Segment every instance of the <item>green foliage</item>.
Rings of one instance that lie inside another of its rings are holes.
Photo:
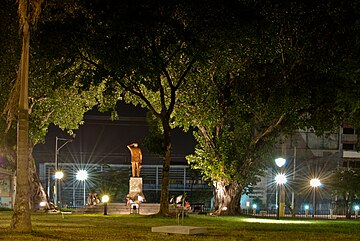
[[[129,171],[109,170],[110,171],[103,172],[99,172],[96,179],[93,189],[99,193],[99,194],[100,199],[102,195],[109,195],[111,202],[122,202],[124,201],[129,189],[128,183],[129,177]]]
[[[157,154],[161,156],[163,153],[163,144],[164,146],[163,139],[163,132],[161,126],[161,125],[158,120],[151,112],[147,112],[146,116],[148,127],[149,125],[149,134],[143,139],[143,143],[146,148],[152,153]]]
[[[346,169],[337,169],[333,174],[329,182],[329,184],[334,193],[333,194],[339,196],[337,197],[341,197],[344,201],[348,202],[352,202],[356,197],[360,197],[360,171],[358,170]]]
[[[258,197],[255,197],[252,202],[254,204],[256,204],[258,210],[261,210],[263,208],[263,204],[262,200]]]
[[[4,207],[0,207],[0,211],[13,211],[13,209],[12,208]]]

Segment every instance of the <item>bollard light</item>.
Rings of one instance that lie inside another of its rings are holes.
[[[308,217],[309,209],[309,205],[304,205],[305,212],[305,216]]]
[[[358,217],[359,209],[360,209],[359,205],[357,205],[354,207],[355,211],[355,219],[359,218]]]
[[[104,215],[107,215],[107,204],[109,201],[109,196],[107,195],[103,195],[101,201],[102,199],[102,201],[104,204]]]

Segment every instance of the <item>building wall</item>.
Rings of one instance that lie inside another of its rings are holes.
[[[125,185],[128,190],[129,179],[131,175],[131,165],[115,164],[88,164],[85,166],[80,166],[75,163],[60,163],[59,166],[64,172],[64,177],[61,181],[61,185],[58,189],[60,193],[61,206],[83,206],[84,202],[84,182],[76,180],[76,172],[80,169],[86,169],[89,174],[85,187],[85,195],[89,194],[89,191],[95,188],[99,179],[100,174],[110,170],[123,172],[123,177],[118,185]],[[200,180],[197,176],[193,175],[193,171],[190,170],[189,166],[181,165],[174,165],[170,167],[170,184],[169,188],[170,196],[176,196],[185,192],[189,199],[195,198],[199,193],[203,192],[208,194],[212,192],[212,188],[206,183]],[[141,169],[141,176],[143,179],[143,191],[148,202],[159,202],[160,198],[161,187],[162,165],[143,165]],[[54,174],[55,172],[54,163],[41,163],[39,166],[39,174],[43,185],[46,189],[50,201],[54,201],[54,189],[55,181]],[[119,202],[125,201],[126,192],[124,195],[124,200],[120,200]],[[210,196],[208,201],[210,202]]]
[[[285,158],[287,161],[284,167],[280,169],[276,166],[274,161],[273,167],[269,168],[266,173],[267,173],[255,187],[256,193],[242,198],[243,202],[241,204],[242,208],[245,208],[246,201],[250,201],[250,207],[254,198],[259,197],[263,202],[263,209],[276,209],[276,185],[274,180],[277,173],[282,172],[287,175],[286,194],[286,212],[290,212],[289,207],[294,203],[296,210],[301,211],[305,204],[310,204],[312,209],[312,190],[310,186],[310,179],[316,177],[324,182],[331,172],[341,163],[342,158],[341,143],[341,132],[337,133],[329,133],[323,136],[317,136],[312,130],[299,130],[293,135],[288,137],[281,143],[275,146],[277,156]],[[325,185],[320,187],[321,197],[318,195],[316,204],[317,208],[328,209],[333,201],[329,191]]]
[[[0,207],[2,207],[13,208],[14,202],[14,175],[8,171],[5,170],[0,168]]]

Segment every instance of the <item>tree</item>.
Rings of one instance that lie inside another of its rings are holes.
[[[162,154],[163,158],[162,183],[160,214],[167,215],[169,196],[168,192],[171,145],[172,116],[176,106],[177,99],[191,69],[203,59],[206,54],[208,34],[206,26],[208,21],[214,22],[212,11],[208,13],[193,2],[139,1],[132,3],[126,3],[115,1],[96,1],[79,5],[69,14],[67,19],[58,25],[56,35],[64,39],[65,43],[71,42],[71,45],[63,45],[66,53],[82,63],[92,65],[94,74],[91,79],[97,82],[105,79],[107,88],[102,108],[113,108],[118,100],[122,99],[135,105],[139,104],[149,110],[156,119],[162,131]],[[78,31],[76,26],[82,26],[82,31]],[[84,79],[85,84],[90,79]],[[54,24],[49,21],[48,26]],[[67,68],[66,63],[61,66]]]
[[[334,171],[333,175],[332,175],[328,184],[333,191],[333,195],[338,197],[338,203],[336,204],[343,203],[344,210],[346,211],[346,217],[351,219],[352,205],[359,197],[360,193],[360,171],[349,169],[345,169],[341,168]]]
[[[16,183],[17,189],[14,212],[12,219],[11,227],[18,231],[25,232],[29,232],[32,230],[31,223],[31,219],[29,203],[30,196],[28,186],[29,188],[29,164],[28,141],[28,78],[29,58],[30,26],[36,22],[40,14],[41,6],[41,1],[35,0],[18,0],[19,7],[18,11],[20,20],[20,31],[22,35],[22,48],[17,81],[15,84],[14,92],[14,101],[18,99],[18,118],[17,141],[17,162]]]
[[[357,46],[350,36],[355,34],[356,20],[346,17],[348,13],[355,11],[344,6],[323,6],[322,2],[300,3],[269,3],[260,7],[255,0],[253,4],[247,5],[256,16],[251,23],[245,23],[234,15],[231,19],[236,27],[226,36],[231,39],[220,48],[209,66],[205,69],[199,70],[200,74],[195,76],[195,88],[188,87],[187,95],[182,99],[183,109],[177,113],[178,118],[185,117],[178,122],[186,128],[190,125],[197,127],[198,131],[195,136],[199,143],[194,154],[187,157],[192,166],[201,170],[205,177],[210,179],[214,182],[216,197],[216,214],[235,214],[239,212],[239,201],[243,187],[256,182],[256,177],[266,165],[265,159],[269,160],[269,146],[280,133],[290,133],[298,128],[313,127],[320,133],[336,127],[356,109],[349,110],[339,99],[350,101],[347,97],[340,97],[341,93],[358,88],[351,78],[344,78],[344,74],[338,74],[337,69],[345,66],[341,60]],[[346,64],[347,73],[356,73],[355,69]],[[329,35],[334,36],[335,42],[326,42]],[[346,21],[348,27],[345,32],[342,27]],[[342,10],[334,14],[332,10],[337,8]],[[234,7],[236,12],[242,9]],[[344,86],[350,89],[344,90]],[[345,40],[346,44],[341,43]]]
[[[128,183],[128,177],[129,171],[118,170],[114,170],[110,169],[110,170],[103,172],[99,172],[96,179],[94,188],[101,194],[99,195],[106,194],[110,196],[111,196],[112,202],[122,202],[128,193],[129,188]]]
[[[30,77],[33,81],[29,82],[29,97],[22,97],[25,102],[30,101],[30,103],[24,112],[25,119],[29,119],[28,125],[22,121],[23,132],[28,132],[28,139],[19,146],[16,142],[16,129],[14,123],[18,107],[17,102],[19,98],[16,83],[11,92],[12,79],[17,77],[15,72],[17,64],[15,60],[20,53],[20,49],[17,45],[18,33],[16,25],[15,27],[17,16],[8,12],[1,16],[3,25],[1,25],[1,39],[3,39],[1,62],[3,61],[0,67],[0,81],[2,88],[2,94],[0,100],[2,113],[6,114],[0,119],[1,139],[1,155],[6,157],[9,162],[7,168],[20,168],[17,172],[17,180],[21,179],[21,184],[17,183],[17,199],[12,223],[12,227],[17,230],[27,232],[31,230],[30,208],[34,205],[46,200],[46,195],[36,172],[35,160],[31,156],[33,146],[42,141],[47,133],[48,127],[51,123],[58,125],[61,129],[66,130],[71,133],[75,129],[82,123],[83,114],[97,104],[97,99],[100,95],[102,91],[102,84],[95,88],[90,87],[86,90],[82,90],[77,79],[73,76],[67,76],[54,70],[58,62],[50,62],[44,55],[40,55],[38,40],[39,36],[39,32],[33,31],[33,48],[29,49],[28,54],[32,56],[29,72]],[[17,146],[22,151],[29,150],[22,157],[21,162],[16,162],[16,155],[13,148]],[[26,3],[31,5],[29,11],[36,11],[32,8],[39,7],[35,3],[25,2],[20,2],[21,7],[26,7]],[[15,3],[9,0],[5,2],[9,8],[3,9],[14,9]],[[63,80],[69,80],[65,86],[64,82],[58,82],[60,75]],[[23,69],[27,68],[24,62],[24,66],[20,68],[19,73],[23,73]],[[39,68],[39,66],[45,66],[48,68]],[[52,70],[54,74],[49,74]],[[25,40],[25,49],[27,44]]]

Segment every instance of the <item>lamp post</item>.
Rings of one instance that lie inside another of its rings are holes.
[[[284,216],[285,212],[285,192],[284,185],[287,181],[285,174],[281,173],[275,177],[275,181],[277,184],[276,189],[277,187],[277,191],[276,193],[278,202],[277,203],[277,219]],[[283,166],[286,164],[286,159],[282,158],[276,158],[275,161],[276,164],[280,170],[281,171]],[[279,187],[279,191],[278,189]]]
[[[284,215],[284,209],[283,211],[284,205],[281,200],[280,200],[282,196],[278,190],[278,186],[281,188],[279,189],[283,191],[283,183],[284,185],[287,181],[287,179],[285,175],[283,174],[277,174],[275,177],[275,181],[277,185],[276,186],[276,195],[280,194],[278,198],[277,209],[277,219],[279,220],[281,215],[282,218]],[[282,208],[282,213],[280,213],[280,211]]]
[[[83,193],[84,203],[84,207],[86,204],[86,186],[85,186],[87,178],[88,178],[88,174],[86,170],[79,170],[76,175],[76,179],[80,181],[83,181],[83,189],[84,189]]]
[[[107,204],[109,201],[109,196],[108,195],[104,195],[103,197],[102,195],[102,201],[104,204],[104,215],[107,215]]]
[[[65,146],[68,143],[72,141],[72,139],[60,138],[56,136],[55,141],[55,180],[54,191],[53,196],[54,204],[57,205],[58,200],[57,186],[58,180],[60,180],[63,176],[63,175],[64,174],[59,174],[59,172],[63,173],[59,170],[58,163],[58,158],[59,150]],[[58,146],[58,141],[65,141],[59,148]],[[57,175],[59,176],[59,175],[62,177],[60,178],[58,178]]]
[[[320,180],[318,178],[314,178],[310,180],[310,186],[313,187],[313,210],[312,217],[315,217],[316,209],[316,188],[320,186],[321,184]]]
[[[61,196],[60,184],[60,180],[63,178],[64,174],[62,171],[56,171],[55,175],[55,179],[54,194],[54,203],[56,206],[58,201],[59,201],[59,205],[61,208],[61,198],[60,194]],[[57,200],[58,199],[60,200]]]

